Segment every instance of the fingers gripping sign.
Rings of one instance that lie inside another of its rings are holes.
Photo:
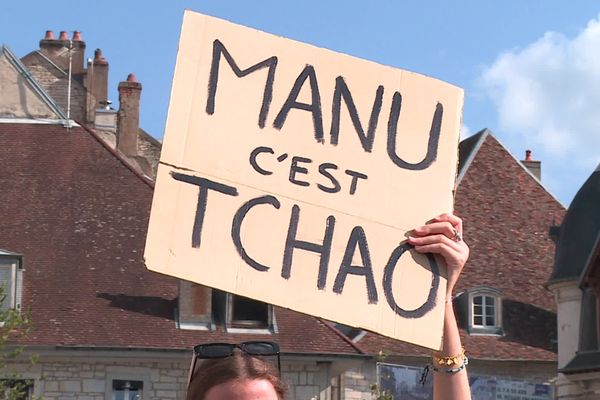
[[[462,220],[458,217],[452,214],[442,214],[434,219],[426,225],[414,229],[411,235],[408,239],[409,243],[413,245],[415,250],[420,253],[429,253],[438,254],[442,256],[447,266],[448,281],[447,286],[447,299],[452,296],[452,292],[469,255],[469,248],[462,239]]]

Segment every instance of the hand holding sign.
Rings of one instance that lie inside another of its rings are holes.
[[[469,249],[462,237],[463,228],[461,219],[453,214],[443,214],[431,220],[431,223],[414,229],[411,236],[408,239],[409,243],[413,245],[415,250],[420,253],[430,253],[439,254],[444,258],[447,268],[447,282],[446,297],[447,301],[451,299],[454,287],[469,256]]]

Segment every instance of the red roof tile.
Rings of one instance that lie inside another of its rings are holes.
[[[2,196],[0,203],[0,247],[24,254],[23,308],[32,310],[33,330],[24,343],[39,345],[131,347],[174,349],[188,348],[200,342],[215,341],[241,341],[264,337],[279,342],[283,352],[306,353],[356,354],[360,351],[319,319],[280,308],[275,309],[278,332],[272,335],[230,334],[220,329],[211,332],[177,330],[174,315],[178,292],[178,281],[172,278],[147,271],[142,259],[153,189],[98,139],[91,131],[78,127],[68,130],[59,125],[33,124],[0,124],[0,185]]]
[[[469,143],[473,156],[457,189],[455,206],[456,212],[465,221],[464,236],[471,249],[471,256],[456,289],[457,293],[483,284],[501,290],[503,299],[503,320],[504,336],[483,336],[469,335],[462,331],[463,343],[469,354],[474,358],[514,360],[518,359],[556,361],[556,354],[553,350],[557,336],[554,295],[543,287],[553,269],[554,245],[548,234],[550,227],[560,222],[565,214],[565,208],[551,195],[524,168],[492,135],[486,132],[481,134],[479,146]],[[381,350],[388,354],[430,355],[428,350],[369,333],[357,343],[369,353],[377,353]]]

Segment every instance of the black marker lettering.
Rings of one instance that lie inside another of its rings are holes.
[[[287,99],[283,105],[273,124],[275,128],[281,130],[290,110],[294,108],[311,112],[314,126],[314,135],[316,140],[320,143],[324,141],[321,101],[315,70],[311,65],[307,65],[297,78],[293,86]],[[297,98],[301,89],[308,78],[311,90],[311,104],[297,102]]]
[[[278,59],[274,56],[258,63],[244,70],[240,69],[233,58],[222,43],[217,38],[213,43],[213,56],[209,78],[208,91],[208,96],[206,108],[206,112],[210,115],[214,114],[215,106],[215,99],[217,90],[219,74],[219,69],[221,54],[224,56],[229,66],[238,78],[244,77],[254,72],[263,68],[268,68],[268,73],[263,94],[262,105],[259,115],[258,124],[260,128],[264,128],[272,97],[274,77]]]
[[[171,172],[171,176],[176,180],[195,185],[199,187],[199,192],[196,213],[192,233],[192,247],[199,248],[201,244],[201,236],[203,221],[205,215],[208,197],[208,191],[212,190],[231,196],[237,196],[238,194],[237,189],[234,187],[215,182],[208,179],[180,173]]]
[[[421,306],[413,310],[405,310],[396,303],[393,292],[393,275],[398,261],[403,254],[412,247],[409,243],[404,243],[399,246],[393,251],[387,264],[384,269],[383,286],[386,299],[389,305],[395,313],[405,318],[418,318],[422,317],[434,308],[436,303],[436,296],[439,286],[439,267],[433,255],[429,253],[426,254],[432,273],[432,282],[427,299]]]
[[[436,160],[440,134],[443,111],[443,107],[441,103],[437,103],[432,121],[427,148],[427,152],[423,160],[417,163],[410,163],[403,160],[396,154],[396,141],[398,121],[401,109],[402,97],[399,92],[394,92],[388,125],[388,130],[387,151],[390,158],[398,167],[411,170],[422,170],[427,168]]]
[[[273,196],[268,195],[252,199],[241,206],[236,213],[233,219],[231,233],[233,242],[240,256],[248,265],[257,270],[263,272],[270,268],[259,263],[249,256],[243,246],[240,233],[242,223],[250,209],[258,205],[265,204],[269,204],[278,210],[280,207],[280,202]]]
[[[312,160],[307,158],[298,156],[294,156],[290,167],[290,171],[289,180],[290,182],[300,186],[309,186],[310,184],[309,182],[297,180],[295,177],[297,173],[303,174],[307,174],[308,170],[304,167],[298,166],[298,163],[312,163]]]
[[[291,274],[291,267],[293,259],[293,252],[296,248],[320,254],[320,259],[317,283],[317,288],[321,290],[325,288],[332,241],[335,223],[335,216],[330,216],[327,218],[325,231],[322,245],[320,244],[303,241],[296,239],[300,209],[298,205],[293,205],[284,252],[281,276],[285,279],[289,279]]]
[[[336,293],[341,294],[343,290],[346,278],[348,274],[365,276],[368,300],[370,304],[377,303],[378,297],[374,279],[371,259],[365,233],[362,227],[356,226],[352,231],[348,241],[341,265],[335,280],[333,291]],[[362,266],[358,266],[352,265],[352,259],[358,244],[362,262]]]
[[[340,125],[341,100],[343,99],[346,104],[352,122],[361,142],[363,148],[367,153],[372,151],[378,120],[381,109],[384,91],[384,87],[380,85],[377,89],[372,109],[366,135],[365,133],[350,91],[343,77],[340,76],[336,78],[336,83],[332,105],[332,122],[330,132],[330,143],[334,145],[338,144]]]
[[[339,182],[328,170],[330,169],[337,170],[338,166],[332,163],[324,163],[319,165],[319,172],[324,176],[330,180],[334,187],[328,187],[317,183],[318,188],[325,192],[330,193],[336,193],[341,190],[341,186]]]
[[[351,184],[349,192],[350,196],[356,193],[358,183],[358,179],[363,179],[367,180],[368,176],[362,173],[355,171],[350,170],[346,170],[345,173],[350,176],[352,177]]]
[[[274,172],[263,169],[259,166],[256,160],[258,154],[265,153],[274,154],[274,150],[270,148],[265,146],[255,148],[251,153],[250,156],[249,161],[251,165],[254,169],[257,172],[263,175],[270,175]]]

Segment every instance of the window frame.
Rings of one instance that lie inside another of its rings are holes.
[[[10,282],[10,285],[5,294],[7,296],[8,304],[6,308],[0,302],[0,309],[6,310],[11,309],[18,311],[21,309],[23,281],[23,274],[24,270],[23,265],[23,256],[19,254],[7,252],[0,250],[0,269],[7,269]],[[0,323],[1,326],[4,323]]]
[[[502,336],[504,334],[502,320],[502,292],[496,288],[484,286],[486,287],[478,287],[468,291],[468,329],[470,334],[476,334]],[[494,325],[487,325],[487,318],[489,315],[486,309],[491,306],[487,302],[487,298],[493,299],[493,309]],[[476,308],[475,300],[477,298],[482,298],[481,304],[477,305],[481,307],[481,314],[475,314],[475,306]],[[480,325],[475,323],[475,316],[480,316],[482,320]]]
[[[227,332],[234,333],[246,333],[269,334],[274,333],[276,329],[273,306],[271,304],[260,302],[257,300],[249,299],[261,303],[266,304],[267,308],[266,325],[261,323],[258,321],[255,323],[247,321],[237,321],[233,319],[234,313],[234,303],[236,297],[242,297],[230,293],[226,293],[225,316],[225,328]]]
[[[179,280],[178,304],[175,311],[176,317],[176,325],[178,329],[187,330],[193,330],[210,331],[216,329],[212,307],[213,299],[213,293],[214,289],[185,280]],[[205,296],[204,300],[207,307],[205,314],[194,312],[193,307],[190,303],[185,304],[185,302],[193,302],[198,300],[193,291],[198,290],[197,286],[201,286],[201,294]]]
[[[151,378],[150,380],[151,371],[148,368],[142,367],[107,366],[106,375],[104,379],[105,383],[105,400],[114,400],[113,381],[139,381],[143,382],[141,393],[142,395],[142,399],[150,399]]]
[[[144,399],[144,382],[143,380],[133,379],[113,379],[109,382],[111,382],[111,400],[115,400],[116,396],[116,382],[133,382],[140,383],[141,387],[137,388],[136,391],[142,395],[140,396],[142,400]],[[127,394],[127,399],[124,400],[136,400],[131,398],[130,394]]]

